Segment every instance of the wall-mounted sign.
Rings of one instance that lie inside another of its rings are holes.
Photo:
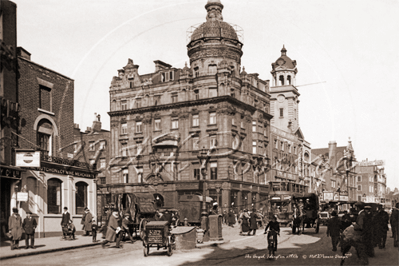
[[[40,167],[40,151],[16,151],[16,166],[23,167]]]
[[[25,202],[28,201],[28,193],[26,192],[18,192],[17,195],[17,201],[21,201]]]
[[[348,196],[344,196],[340,195],[340,201],[349,201],[349,197]]]
[[[324,200],[327,201],[327,200],[331,201],[334,199],[334,195],[333,192],[323,192]]]

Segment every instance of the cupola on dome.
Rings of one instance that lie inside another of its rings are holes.
[[[207,21],[196,28],[191,36],[191,42],[202,38],[226,38],[234,40],[239,40],[238,36],[234,28],[230,24],[223,21],[222,12],[223,6],[219,0],[209,0],[205,7],[207,11],[207,18],[206,16]]]

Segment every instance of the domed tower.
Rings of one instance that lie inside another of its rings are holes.
[[[237,75],[239,75],[243,44],[241,43],[238,27],[230,24],[223,21],[222,13],[223,5],[219,0],[208,0],[208,1],[204,8],[207,10],[206,22],[195,28],[191,35],[187,46],[188,50],[188,55],[190,59],[190,66],[193,70],[196,77],[206,75],[216,74],[220,62],[224,59],[227,63],[230,69]]]
[[[287,55],[287,51],[283,45],[281,52],[281,56],[277,59],[275,63],[272,63],[273,87],[270,88],[271,100],[271,113],[273,116],[272,125],[283,130],[295,133],[299,127],[299,117],[298,113],[299,105],[299,97],[300,95],[296,87],[296,73],[298,72],[295,60],[291,60]]]
[[[296,67],[296,62],[295,60],[291,60],[287,55],[287,51],[283,44],[283,47],[281,51],[281,56],[277,59],[275,63],[272,63],[272,69],[271,73],[273,76],[273,86],[277,86],[296,85],[295,82],[295,78],[296,74],[298,71]]]

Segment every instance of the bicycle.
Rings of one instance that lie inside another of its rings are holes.
[[[269,256],[268,258],[271,259],[275,256],[275,252],[277,251],[277,234],[278,236],[280,235],[279,232],[278,232],[273,229],[271,229],[264,233],[265,234],[267,233],[268,244]]]

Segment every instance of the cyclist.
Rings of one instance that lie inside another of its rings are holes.
[[[268,232],[267,238],[268,238],[268,243],[269,257],[270,259],[270,254],[274,256],[276,251],[277,251],[277,235],[281,234],[280,233],[280,227],[278,221],[277,223],[277,218],[274,214],[272,217],[272,221],[269,222],[266,227],[265,230],[264,234],[266,234]],[[268,230],[270,228],[269,232]]]

